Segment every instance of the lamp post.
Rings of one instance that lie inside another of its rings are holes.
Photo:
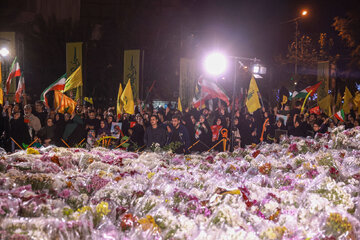
[[[295,80],[294,84],[296,85],[297,83],[298,63],[298,37],[299,33],[298,26],[299,25],[298,22],[299,20],[308,15],[308,11],[303,9],[300,16],[282,23],[282,24],[291,23],[295,23],[295,56],[294,73],[294,80]]]
[[[0,49],[0,53],[1,57],[5,57],[9,55],[10,52],[9,51],[6,47],[4,47]]]
[[[237,71],[238,67],[246,68],[248,67],[244,65],[243,61],[247,61],[255,63],[253,70],[255,70],[255,65],[257,70],[252,72],[255,74],[265,74],[266,70],[267,69],[257,64],[260,60],[255,58],[250,58],[234,56],[225,56],[220,53],[213,53],[208,56],[205,60],[204,65],[206,72],[214,76],[219,76],[224,73],[227,67],[227,59],[232,59],[234,62],[234,66],[233,89],[232,94],[231,113],[230,130],[231,138],[230,151],[233,151],[234,141],[234,134],[232,134],[233,124],[234,124],[235,106],[236,87]]]

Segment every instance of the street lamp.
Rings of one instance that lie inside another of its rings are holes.
[[[4,57],[8,56],[10,52],[9,51],[6,47],[4,47],[0,49],[0,54],[3,58]]]
[[[231,118],[230,126],[231,142],[231,152],[233,148],[234,138],[232,131],[234,122],[235,108],[236,82],[237,76],[237,70],[239,66],[244,69],[248,69],[247,65],[244,65],[242,61],[249,61],[255,63],[252,67],[252,72],[254,75],[265,74],[266,72],[266,68],[257,63],[261,60],[254,58],[249,58],[234,56],[226,56],[220,53],[216,52],[209,55],[205,58],[204,65],[206,72],[214,76],[219,76],[225,72],[227,65],[227,59],[234,59],[234,66],[233,89],[232,97]]]
[[[295,18],[282,23],[282,24],[289,23],[295,23],[295,56],[294,77],[295,81],[294,83],[296,86],[297,82],[297,76],[298,68],[297,70],[298,60],[298,37],[299,33],[298,28],[298,21],[304,17],[308,15],[309,12],[305,9],[301,11],[301,15]]]
[[[204,62],[204,66],[207,73],[214,76],[218,76],[225,72],[227,65],[227,60],[225,56],[219,52],[214,52],[207,56]]]

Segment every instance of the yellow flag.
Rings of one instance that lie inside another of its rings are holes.
[[[93,99],[92,98],[84,97],[84,101],[85,101],[91,104],[92,106],[93,104]]]
[[[3,105],[3,96],[2,81],[2,73],[1,64],[1,60],[0,62],[0,105]]]
[[[66,92],[72,89],[77,88],[83,85],[82,76],[82,69],[80,65],[66,80],[65,87],[63,92]]]
[[[134,105],[133,94],[132,92],[130,80],[129,79],[124,90],[121,96],[121,101],[123,105],[123,108],[125,113],[134,114]]]
[[[81,101],[81,87],[77,87],[76,89],[76,93],[75,100],[79,100],[80,99]]]
[[[331,111],[331,95],[328,95],[322,99],[318,102],[319,107],[321,108],[326,115],[331,116],[332,116]]]
[[[282,105],[286,104],[288,101],[288,100],[287,96],[283,95],[283,98],[281,104]]]
[[[350,107],[350,103],[352,103],[352,99],[353,97],[351,93],[347,87],[345,87],[344,100],[343,109],[345,114],[349,114],[351,109]]]
[[[353,108],[359,112],[360,112],[360,93],[358,90],[355,94],[355,96],[353,100],[354,106]]]
[[[253,113],[254,112],[261,107],[258,94],[259,90],[256,83],[255,78],[252,76],[249,87],[248,94],[246,101],[246,105],[249,112],[249,113]]]
[[[123,110],[123,105],[121,101],[121,96],[123,91],[121,83],[120,84],[118,93],[117,102],[117,115],[118,115],[122,114]]]
[[[178,105],[177,109],[181,112],[182,112],[182,108],[181,101],[180,97],[178,97]]]
[[[57,108],[59,113],[68,113],[72,114],[75,110],[77,103],[69,97],[59,91],[54,91],[54,102],[55,108]]]
[[[3,90],[0,86],[0,105],[3,105],[3,97],[4,93],[3,95]]]

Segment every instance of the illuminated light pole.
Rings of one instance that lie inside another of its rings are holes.
[[[220,77],[225,71],[227,67],[228,63],[228,59],[234,59],[234,70],[233,87],[231,109],[231,113],[230,130],[231,138],[230,151],[233,151],[234,135],[232,132],[234,122],[235,108],[236,82],[237,76],[237,70],[239,66],[244,69],[248,69],[248,67],[244,65],[242,61],[249,61],[255,63],[252,67],[252,73],[260,78],[262,77],[258,74],[266,74],[266,68],[257,63],[261,60],[254,58],[249,58],[234,56],[226,56],[218,52],[210,54],[205,58],[204,65],[205,71],[211,75],[216,77]]]
[[[291,23],[295,23],[295,54],[294,79],[294,85],[297,85],[297,81],[298,67],[298,37],[299,33],[298,28],[298,21],[304,17],[308,15],[308,11],[306,10],[302,10],[301,15],[301,16],[295,18],[282,23],[282,24]]]
[[[0,54],[3,58],[4,57],[8,56],[10,52],[9,51],[7,48],[4,47],[0,49]]]

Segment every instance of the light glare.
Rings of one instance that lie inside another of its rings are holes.
[[[302,16],[306,16],[308,13],[308,11],[307,10],[303,10],[302,12]]]
[[[225,71],[227,63],[226,58],[223,54],[216,52],[218,53],[213,53],[208,56],[207,57],[205,60],[204,65],[206,72],[212,75],[219,75],[223,73]]]
[[[4,57],[7,57],[5,56],[9,55],[9,50],[8,49],[4,47],[5,48],[1,48],[0,51],[0,55]]]

